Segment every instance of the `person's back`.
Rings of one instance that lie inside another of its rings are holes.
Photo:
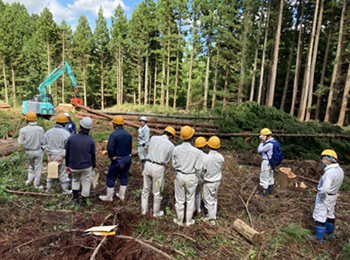
[[[205,170],[204,177],[204,181],[207,182],[213,182],[220,181],[222,178],[222,167],[224,162],[224,158],[219,152],[215,151],[211,151],[206,155],[204,163],[204,172]]]
[[[343,182],[344,176],[344,172],[342,168],[340,167],[338,163],[335,163],[330,165],[325,168],[325,172],[321,178],[317,187],[318,190],[320,194],[337,194]]]
[[[174,146],[171,141],[170,141],[166,135],[161,135],[163,136],[153,136],[150,141],[149,148],[149,152],[147,156],[147,159],[157,163],[162,164],[168,163],[171,158],[172,152],[174,148]]]
[[[54,154],[60,153],[64,152],[66,142],[70,136],[70,135],[65,129],[65,128],[57,124],[56,125],[45,133],[45,138],[47,142],[47,149],[49,153]]]
[[[129,132],[124,129],[123,127],[118,127],[120,128],[116,128],[114,132],[109,136],[107,147],[108,154],[109,158],[116,157],[114,156],[120,157],[130,155],[132,151],[132,137]]]
[[[18,140],[19,144],[23,145],[24,148],[28,150],[35,150],[40,149],[42,145],[44,145],[46,141],[44,137],[44,130],[41,126],[37,126],[37,122],[29,122],[29,125],[20,129],[19,137]]]
[[[176,146],[173,151],[173,157],[172,155],[173,163],[173,167],[175,170],[180,172],[184,174],[189,174],[196,173],[196,170],[200,170],[198,166],[198,161],[201,155],[200,151],[196,148],[192,146],[189,142],[185,142],[180,145]]]

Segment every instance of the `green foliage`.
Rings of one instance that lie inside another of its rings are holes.
[[[111,133],[111,131],[109,131],[95,132],[92,131],[91,130],[90,135],[95,141],[96,142],[101,142],[107,140],[108,140],[108,138]]]
[[[341,187],[340,188],[341,191],[350,191],[350,177],[345,173],[344,179]]]
[[[13,133],[12,134],[13,137],[17,137],[18,135],[19,130],[25,121],[20,117],[19,117],[17,113],[13,112],[7,112],[0,110],[0,138],[2,139],[7,138],[9,133]]]
[[[344,245],[342,252],[343,252],[344,258],[345,260],[349,260],[350,258],[350,239],[349,239],[348,243]]]

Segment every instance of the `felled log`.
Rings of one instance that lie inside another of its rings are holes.
[[[17,141],[17,139],[12,139],[8,140],[0,140],[0,156],[6,156],[11,154],[18,150],[20,147],[20,146]]]
[[[244,237],[250,242],[255,245],[259,244],[261,240],[261,237],[260,233],[255,230],[248,225],[243,221],[239,219],[236,219],[233,224],[233,228],[240,234]]]
[[[294,187],[296,183],[296,178],[297,176],[292,172],[291,168],[284,167],[280,167],[278,173],[276,177],[276,184],[280,186],[281,187]]]
[[[1,101],[0,102],[0,110],[9,111],[10,111],[10,106],[8,104]]]

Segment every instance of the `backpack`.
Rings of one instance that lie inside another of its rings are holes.
[[[269,158],[269,164],[273,167],[280,165],[283,159],[283,154],[282,152],[280,143],[275,139],[272,140],[267,142],[268,143],[272,143],[273,145],[273,152],[271,158]]]

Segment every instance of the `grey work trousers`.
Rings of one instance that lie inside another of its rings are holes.
[[[61,163],[58,167],[59,181],[61,184],[65,183],[69,183],[69,181],[70,181],[67,173],[66,172],[65,159],[64,157]],[[50,157],[52,161],[57,161],[57,159],[61,156],[58,154],[50,154]],[[47,178],[47,186],[51,187],[55,179],[49,178]]]
[[[34,186],[39,186],[41,177],[42,164],[43,160],[43,151],[41,148],[37,150],[25,150],[25,154],[26,154],[28,161],[29,159],[28,178],[27,183],[29,184],[33,182],[34,178],[35,179],[34,184]]]
[[[158,165],[150,162],[146,162],[145,167],[143,174],[143,185],[142,196],[144,199],[148,199],[150,193],[151,185],[155,201],[159,201],[162,199],[161,194],[162,189],[163,191],[164,183],[164,178],[165,166],[161,165]]]
[[[91,183],[91,175],[92,167],[89,168],[76,170],[77,169],[71,169],[72,177],[72,190],[80,190],[80,183],[82,187],[81,195],[84,197],[89,197],[90,193]]]
[[[218,200],[217,201],[218,192],[220,184],[220,181],[216,181],[218,182],[211,182],[213,183],[208,182],[204,182],[203,189],[203,199],[205,208],[208,210],[208,215],[209,219],[216,219],[217,210]]]

